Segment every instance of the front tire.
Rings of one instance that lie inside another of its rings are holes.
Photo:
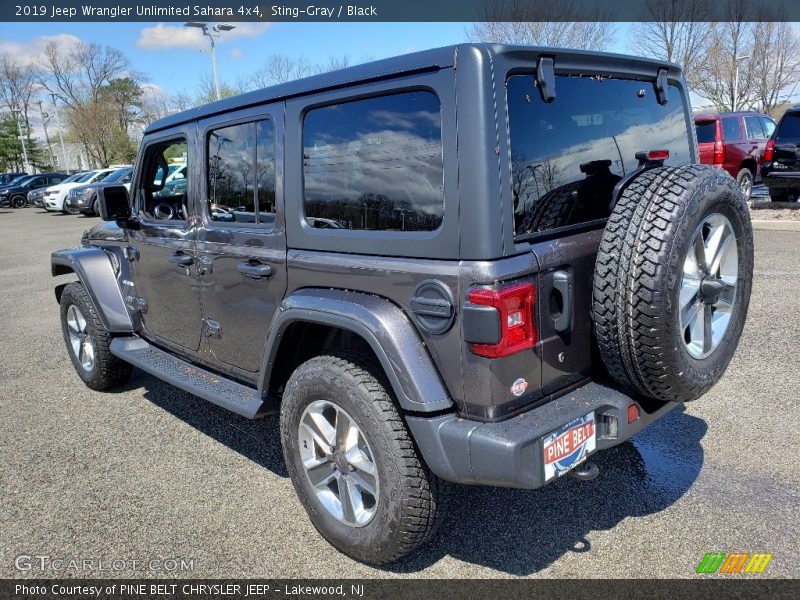
[[[732,177],[701,164],[651,169],[637,177],[623,192],[606,226],[596,261],[593,300],[593,321],[598,348],[608,372],[617,382],[640,395],[663,401],[688,401],[697,399],[720,379],[735,352],[747,316],[753,269],[753,242],[748,207]]]
[[[21,195],[17,195],[12,198],[10,202],[11,207],[15,208],[24,208],[27,202],[27,198]]]
[[[118,358],[110,352],[111,335],[102,323],[91,299],[82,284],[76,282],[66,285],[60,299],[62,331],[69,356],[78,375],[90,389],[103,391],[119,386],[128,380],[132,372],[132,366]]]
[[[314,526],[327,541],[342,552],[362,562],[377,564],[392,562],[409,553],[429,538],[442,512],[446,484],[435,477],[419,458],[412,440],[388,391],[363,360],[326,355],[313,358],[299,366],[287,382],[281,406],[280,427],[286,465],[297,494]]]

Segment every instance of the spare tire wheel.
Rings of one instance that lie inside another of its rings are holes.
[[[612,378],[635,393],[662,401],[691,401],[701,396],[720,379],[735,352],[746,318],[750,296],[753,265],[752,230],[747,205],[736,182],[725,173],[701,164],[650,169],[636,178],[622,193],[605,228],[596,262],[593,296],[594,331],[601,357]]]

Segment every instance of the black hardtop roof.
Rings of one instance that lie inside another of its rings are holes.
[[[652,67],[654,76],[658,67],[669,67],[672,73],[681,74],[678,65],[656,60],[611,53],[548,47],[520,46],[501,44],[467,43],[422,51],[358,65],[265,88],[226,98],[165,117],[154,122],[144,130],[146,134],[200,119],[255,105],[282,100],[320,91],[335,89],[358,83],[383,79],[408,73],[432,71],[455,66],[458,60],[475,60],[476,53],[467,52],[471,49],[478,50],[489,56],[505,55],[544,54],[559,57],[569,56],[573,59],[586,59],[587,63],[598,62],[616,65],[635,64]],[[458,59],[460,53],[464,58]]]

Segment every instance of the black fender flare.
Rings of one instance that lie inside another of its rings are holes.
[[[120,290],[111,260],[103,249],[92,247],[59,250],[51,254],[51,272],[53,277],[71,273],[75,274],[88,292],[103,323],[107,330],[114,333],[128,333],[134,331],[133,323]],[[56,288],[56,300],[60,301],[60,295],[63,285]]]
[[[449,409],[453,403],[423,342],[413,324],[400,308],[384,298],[365,293],[333,289],[307,288],[297,291],[284,299],[272,323],[262,362],[262,389],[267,389],[272,370],[283,335],[291,323],[302,322],[326,325],[351,331],[360,336],[368,343],[381,363],[401,407],[408,411],[429,413]]]

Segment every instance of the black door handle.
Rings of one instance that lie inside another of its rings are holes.
[[[555,291],[561,295],[561,312],[554,320],[554,329],[558,332],[568,331],[571,325],[572,313],[572,278],[571,274],[565,271],[556,271],[553,275],[553,287]]]
[[[175,264],[182,266],[188,266],[193,264],[193,257],[182,253],[175,253],[168,258],[169,261]]]
[[[250,262],[242,262],[237,265],[237,271],[252,278],[257,279],[268,277],[272,274],[272,267],[266,264]]]

